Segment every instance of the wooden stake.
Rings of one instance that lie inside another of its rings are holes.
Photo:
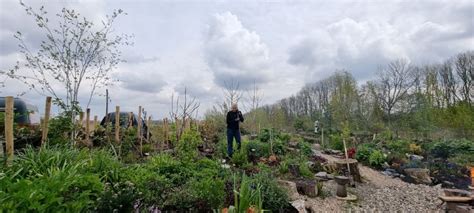
[[[133,123],[133,112],[129,112],[128,121],[127,129],[128,127],[128,129],[132,127]]]
[[[150,141],[150,134],[151,120],[151,116],[149,116],[147,122],[147,131],[146,136],[148,141]]]
[[[142,111],[142,106],[139,106],[138,118],[137,133],[138,138],[140,147],[139,146],[140,150],[140,156],[142,153],[142,136],[141,132],[142,124],[142,117],[141,119]]]
[[[7,159],[7,163],[11,163],[13,159],[14,155],[14,136],[13,132],[14,116],[14,100],[12,96],[9,96],[5,97],[5,135],[6,145]]]
[[[96,114],[94,117],[94,124],[93,122],[94,131],[96,129],[98,120],[98,116]]]
[[[86,138],[86,143],[89,147],[90,143],[90,110],[88,107],[86,110],[86,127],[85,132],[86,132],[85,136]]]
[[[50,97],[46,97],[45,109],[45,113],[44,118],[42,124],[42,133],[41,146],[42,146],[46,143],[48,134],[48,130],[49,130],[48,126],[50,115],[51,106],[51,102],[52,98]]]
[[[116,106],[115,121],[115,140],[117,144],[120,144],[120,107],[118,106]]]
[[[82,110],[79,114],[79,123],[80,127],[83,127],[84,116],[84,112]]]

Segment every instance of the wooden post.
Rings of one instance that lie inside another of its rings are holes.
[[[14,98],[11,96],[7,96],[9,97],[5,97],[5,135],[6,145],[7,159],[7,163],[9,163],[13,160],[14,152],[14,136],[13,132],[14,118]]]
[[[168,120],[169,119],[165,118],[163,120],[163,129],[164,133],[163,136],[164,140],[161,142],[160,147],[160,151],[161,153],[164,149],[164,144],[167,143],[168,139]]]
[[[146,137],[148,138],[146,138],[149,142],[150,140],[150,134],[151,120],[151,116],[149,116],[147,122],[147,130]]]
[[[115,140],[117,144],[120,144],[120,107],[118,106],[116,106],[115,121]]]
[[[98,124],[97,125],[98,120],[98,116],[96,115],[95,114],[94,119],[93,126],[95,131],[96,129],[96,128]]]
[[[133,124],[133,112],[129,112],[128,121],[127,129],[131,128]]]
[[[41,146],[43,146],[46,142],[48,134],[48,125],[50,114],[51,106],[51,102],[52,98],[50,97],[46,97],[45,109],[45,113],[44,118],[42,124],[42,133]]]
[[[87,146],[91,145],[90,144],[90,108],[87,108],[86,111],[86,125],[85,129],[86,135],[85,133],[86,141]]]
[[[141,132],[142,124],[142,117],[141,119],[142,113],[142,108],[143,107],[139,106],[138,118],[137,133],[138,139],[139,141],[140,155],[142,155],[142,136]]]
[[[83,125],[84,116],[84,112],[82,110],[79,115],[79,122],[81,128]]]

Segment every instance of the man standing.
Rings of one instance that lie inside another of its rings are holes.
[[[226,117],[227,127],[227,152],[229,157],[232,157],[233,151],[233,138],[235,137],[237,144],[237,149],[240,150],[241,144],[241,138],[240,134],[239,123],[244,121],[244,120],[242,113],[238,109],[237,103],[233,103],[231,107],[231,111],[228,112]]]

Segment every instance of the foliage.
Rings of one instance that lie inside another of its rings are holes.
[[[421,146],[413,143],[412,143],[409,145],[409,149],[410,153],[417,154],[418,154],[418,155],[422,153],[423,150],[422,150]]]
[[[357,147],[356,158],[358,161],[368,163],[370,155],[375,148],[376,147],[372,144],[368,143],[363,143],[365,144],[362,144]]]
[[[61,114],[61,115],[53,117],[49,122],[48,139],[48,143],[52,145],[69,145],[70,137],[69,133],[70,134],[71,134],[73,129],[74,129],[74,125],[72,122],[70,117],[66,114]]]
[[[403,153],[401,154],[410,153],[410,142],[406,140],[397,140],[395,141],[389,141],[386,145],[388,149],[392,152]]]
[[[280,187],[274,177],[272,177],[271,173],[263,171],[255,175],[252,179],[252,184],[261,186],[261,196],[263,200],[263,209],[268,210],[272,212],[278,212],[286,208],[289,204],[289,200],[287,192],[284,188]]]
[[[303,141],[298,143],[298,146],[300,150],[301,154],[303,154],[303,155],[308,157],[312,155],[312,151],[311,146],[308,142]]]
[[[236,165],[238,167],[240,167],[244,165],[248,162],[248,157],[246,145],[245,144],[247,143],[242,142],[242,146],[240,150],[235,150],[232,157],[232,163]]]
[[[258,142],[260,141],[252,140],[254,141],[250,141],[246,144],[247,152],[248,154],[252,153],[258,158],[262,157],[266,157],[270,156],[270,144],[266,143]],[[253,150],[255,151],[252,151]]]
[[[338,134],[332,134],[329,136],[330,140],[329,146],[331,149],[338,150],[344,150],[344,145],[342,140],[342,136]]]
[[[386,163],[386,158],[384,154],[379,150],[373,150],[369,157],[369,163],[371,166],[380,167],[385,161]]]
[[[311,171],[307,163],[307,161],[301,161],[299,164],[299,169],[300,175],[306,178],[313,178],[314,176],[314,175]]]
[[[474,155],[474,143],[471,141],[464,139],[460,139],[462,140],[455,140],[439,141],[434,143],[434,144],[431,148],[430,152],[436,157],[447,159],[447,158],[455,156],[457,154],[470,154]]]
[[[198,131],[192,128],[188,129],[186,129],[181,136],[177,146],[177,153],[180,158],[190,160],[190,159],[194,159],[197,157],[198,153],[198,149],[197,149],[200,144],[202,144],[202,140],[200,135]]]
[[[262,204],[261,186],[257,183],[255,186],[252,182],[247,176],[243,174],[238,188],[237,190],[238,182],[236,175],[234,174],[233,190],[234,194],[234,206],[229,207],[229,213],[234,213],[246,212],[250,208],[256,208],[257,212],[262,210],[263,202]]]

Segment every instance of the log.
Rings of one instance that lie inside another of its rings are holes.
[[[296,187],[299,194],[308,196],[309,197],[316,197],[317,195],[316,181],[310,180],[302,180],[296,182]]]
[[[300,177],[300,175],[299,164],[290,164],[289,163],[288,168],[291,174],[295,177]]]
[[[339,170],[347,173],[347,164],[349,164],[350,171],[350,175],[353,177],[354,181],[361,182],[362,182],[362,180],[359,169],[358,168],[358,161],[354,159],[348,159],[347,161],[344,159],[342,159],[335,162]]]

